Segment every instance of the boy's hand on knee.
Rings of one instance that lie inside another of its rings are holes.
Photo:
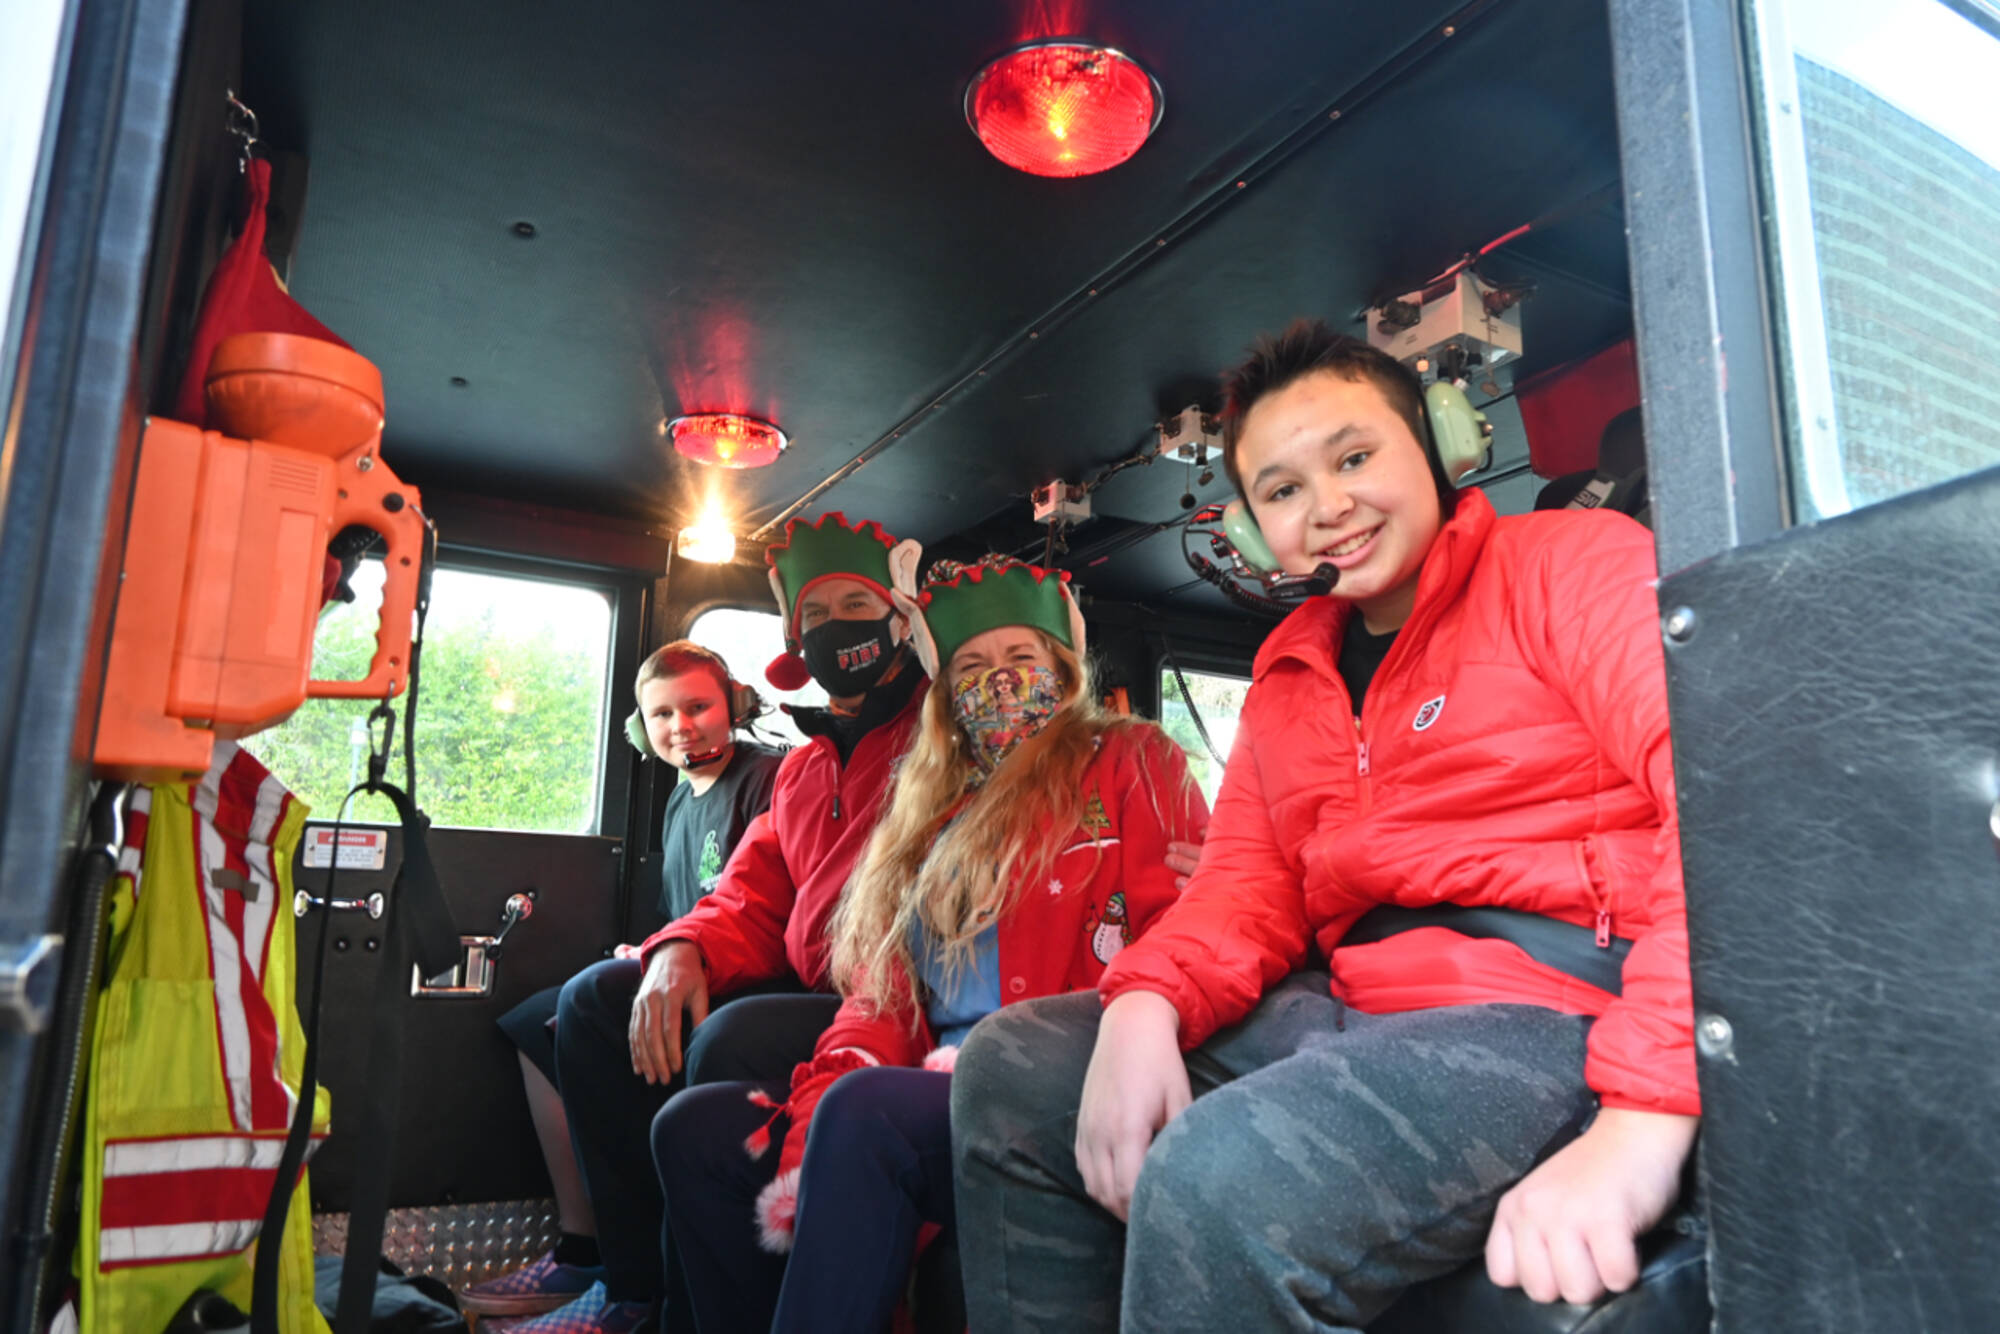
[[[1540,1165],[1501,1199],[1485,1250],[1489,1276],[1498,1286],[1522,1288],[1535,1301],[1594,1302],[1608,1290],[1623,1292],[1636,1283],[1640,1269],[1635,1239],[1658,1223],[1678,1197],[1682,1169],[1700,1121],[1695,1117],[1622,1109],[1604,1109],[1585,1133]]]
[[[1158,1132],[1190,1104],[1191,1092],[1178,1041],[1179,1015],[1170,1001],[1155,993],[1134,991],[1117,997],[1104,1011],[1079,1106],[1076,1151],[1080,1174],[1091,1197],[1123,1221],[1128,1217],[1131,1196],[1147,1151]]]
[[[709,1005],[705,970],[699,949],[692,942],[676,940],[664,945],[651,956],[633,1001],[628,1034],[634,1072],[651,1084],[664,1084],[682,1069],[682,1016],[686,1013],[690,1026],[699,1025],[707,1016]]]

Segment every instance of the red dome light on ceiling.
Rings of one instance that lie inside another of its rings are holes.
[[[705,464],[742,469],[762,467],[774,462],[790,443],[786,434],[775,425],[749,416],[731,413],[708,413],[676,417],[666,426],[675,450],[684,457]]]
[[[1080,41],[1059,39],[1026,45],[999,57],[979,72],[965,92],[967,121],[987,149],[1008,166],[1044,177],[1074,177],[1102,172],[1127,160],[1142,146],[1160,120],[1164,103],[1159,83],[1131,58],[1114,49]]]

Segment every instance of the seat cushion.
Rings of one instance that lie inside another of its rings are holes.
[[[1483,1261],[1475,1261],[1452,1274],[1415,1287],[1367,1327],[1371,1334],[1697,1334],[1708,1329],[1711,1316],[1706,1287],[1706,1233],[1697,1216],[1682,1214],[1641,1241],[1643,1266],[1640,1281],[1633,1289],[1586,1307],[1568,1303],[1538,1304],[1517,1289],[1500,1289],[1487,1278]]]

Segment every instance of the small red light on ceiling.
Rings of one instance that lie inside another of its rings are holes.
[[[1114,49],[1076,40],[1056,39],[1020,47],[990,62],[972,81],[965,94],[966,119],[985,147],[1005,164],[1033,174],[1052,177],[1073,177],[1101,172],[1122,163],[1136,153],[1158,124],[1164,108],[1160,85],[1131,58]]]
[[[790,443],[786,434],[774,424],[735,413],[709,413],[677,417],[667,424],[675,451],[695,462],[733,468],[757,468],[773,463]]]

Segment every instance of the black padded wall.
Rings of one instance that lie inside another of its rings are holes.
[[[2000,1026],[2000,529],[2000,469],[1973,478],[1819,524],[1686,570],[1663,583],[1668,656],[1705,1107],[1704,1171],[1713,1228],[1712,1287],[1722,1334],[2000,1329],[2000,1280],[1989,1254],[2000,1225]]]

